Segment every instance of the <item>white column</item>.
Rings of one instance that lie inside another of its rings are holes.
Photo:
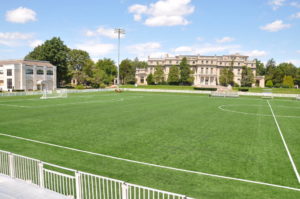
[[[77,170],[75,173],[75,177],[76,189],[76,199],[81,199],[82,195],[81,194],[81,185],[80,174]]]

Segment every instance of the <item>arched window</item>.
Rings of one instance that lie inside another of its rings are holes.
[[[26,69],[26,74],[32,75],[33,73],[33,69]]]

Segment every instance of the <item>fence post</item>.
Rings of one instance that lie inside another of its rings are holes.
[[[122,185],[122,199],[128,199],[128,185],[124,182]]]
[[[81,185],[80,174],[77,170],[75,173],[75,177],[76,191],[76,199],[81,199]]]
[[[14,156],[11,152],[8,156],[9,158],[9,174],[11,178],[14,178],[15,176],[15,171],[14,160]]]
[[[43,162],[39,162],[38,166],[39,176],[40,182],[39,180],[40,184],[40,187],[43,188],[44,188],[44,181],[43,166]]]

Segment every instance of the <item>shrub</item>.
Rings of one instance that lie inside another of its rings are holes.
[[[238,91],[244,92],[248,92],[249,90],[249,88],[239,88]]]
[[[270,87],[269,88],[273,87],[273,81],[272,80],[268,80],[266,83],[266,87]]]
[[[208,88],[202,87],[204,88],[198,87],[194,87],[194,90],[198,90],[211,91],[217,91],[217,88]]]
[[[105,88],[107,86],[103,83],[100,83],[99,88]]]
[[[75,88],[76,89],[84,89],[85,87],[83,85],[79,84],[80,85],[76,85]]]
[[[280,88],[282,85],[279,83],[277,83],[273,86],[276,88]]]

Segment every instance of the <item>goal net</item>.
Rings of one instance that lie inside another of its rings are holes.
[[[39,99],[46,99],[61,98],[67,98],[68,94],[67,96],[67,90],[65,89],[61,89],[57,90],[44,90],[43,93],[42,97]]]
[[[262,98],[265,99],[273,99],[272,89],[263,89]]]
[[[239,97],[239,96],[238,92],[230,91],[216,91],[214,92],[210,92],[212,93],[208,96],[213,97]]]

